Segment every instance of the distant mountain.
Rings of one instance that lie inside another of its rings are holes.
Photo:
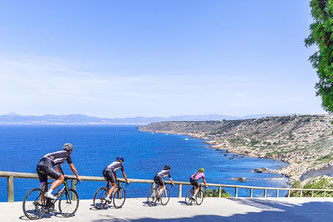
[[[39,116],[21,115],[14,113],[7,113],[9,114],[0,115],[0,124],[35,124],[39,125],[48,124],[108,124],[119,125],[123,124],[132,125],[139,125],[148,124],[153,122],[170,121],[198,121],[221,120],[228,120],[245,119],[258,118],[267,116],[271,116],[268,114],[261,114],[249,116],[241,117],[230,116],[224,115],[215,114],[203,115],[185,115],[165,117],[142,117],[116,118],[101,118],[84,115],[80,114],[60,115],[54,115],[50,114]]]

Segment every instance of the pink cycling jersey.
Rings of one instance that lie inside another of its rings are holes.
[[[190,177],[195,179],[197,180],[200,180],[202,177],[204,180],[205,176],[204,173],[200,172],[198,172],[194,174]]]

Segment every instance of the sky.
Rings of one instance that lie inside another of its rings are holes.
[[[83,114],[101,117],[120,117],[219,114],[238,116],[266,113],[272,114],[295,113],[307,114],[324,113],[320,98],[316,97],[314,86],[318,79],[315,72],[307,58],[317,49],[304,47],[304,40],[308,35],[311,21],[309,1],[303,0],[281,0],[277,1],[257,0],[213,0],[207,1],[179,0],[157,1],[152,0],[48,1],[37,0],[25,1],[9,0],[0,2],[0,115],[11,112],[26,115],[61,114]]]

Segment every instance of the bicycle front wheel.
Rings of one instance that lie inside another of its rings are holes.
[[[68,189],[70,190],[65,190],[61,195],[59,201],[59,210],[62,216],[67,217],[73,216],[77,210],[79,205],[79,198],[77,192],[73,189]]]
[[[43,200],[44,204],[46,200],[45,199],[43,196],[44,193],[42,189],[40,188],[37,188],[30,190],[26,195],[24,199],[22,207],[23,207],[23,211],[25,215],[28,219],[33,220],[41,218],[45,212],[45,206],[42,202]]]
[[[122,189],[119,189],[114,193],[113,198],[113,203],[114,207],[118,209],[119,208],[120,208],[124,205],[126,198],[126,193],[125,189],[121,188]]]
[[[157,192],[156,188],[152,188],[149,193],[147,198],[147,202],[149,206],[152,206],[156,204],[156,200]]]
[[[193,190],[191,189],[186,193],[185,197],[185,201],[186,205],[191,205],[192,203]]]
[[[201,188],[196,197],[196,203],[197,205],[201,205],[203,201],[204,197],[204,193],[202,189]]]
[[[167,205],[170,199],[170,190],[167,188],[166,187],[161,196],[161,203],[163,206]]]
[[[108,193],[108,192],[107,188],[103,187],[102,187],[100,188],[96,191],[96,192],[94,196],[93,202],[93,206],[97,209],[101,209],[105,207],[106,206],[106,202],[105,198],[107,197]]]

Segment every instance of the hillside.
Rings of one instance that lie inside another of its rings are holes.
[[[152,123],[148,125],[139,127],[141,131],[188,135],[206,140],[212,147],[218,149],[225,149],[230,153],[234,153],[263,158],[270,158],[279,159],[291,164],[290,165],[277,171],[293,179],[305,179],[320,172],[324,172],[328,173],[333,165],[333,138],[332,131],[333,127],[331,123],[333,119],[333,115],[289,115],[287,116],[268,117],[255,119],[237,120],[209,121],[192,121],[164,122]],[[331,171],[333,176],[333,169]]]

